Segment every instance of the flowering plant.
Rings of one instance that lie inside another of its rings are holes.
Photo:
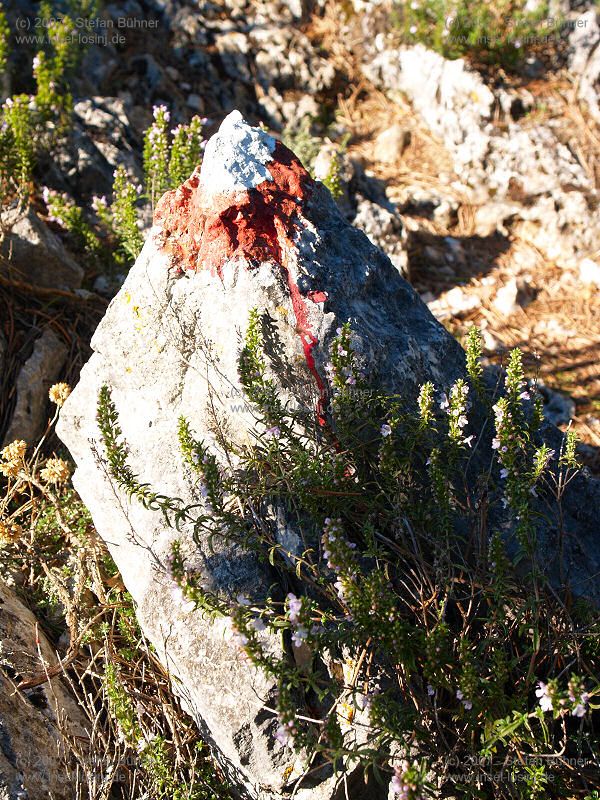
[[[103,388],[97,411],[111,473],[122,488],[162,514],[171,528],[189,524],[198,543],[220,537],[257,555],[273,569],[273,584],[267,594],[235,595],[211,589],[203,572],[186,564],[180,539],[173,543],[166,568],[181,592],[179,602],[229,619],[232,648],[275,680],[279,691],[273,720],[279,746],[296,748],[305,764],[327,759],[341,772],[356,762],[387,777],[393,794],[406,798],[428,797],[447,784],[453,757],[472,765],[469,787],[483,797],[508,798],[517,779],[534,792],[550,777],[573,789],[580,780],[558,760],[520,775],[518,765],[556,747],[594,757],[593,721],[600,654],[590,631],[600,630],[598,615],[583,603],[570,610],[550,585],[535,549],[537,494],[555,490],[554,503],[577,469],[574,435],[567,435],[557,459],[538,438],[539,414],[524,380],[520,352],[512,352],[500,397],[487,387],[480,363],[480,337],[470,334],[464,375],[440,393],[430,381],[422,385],[416,397],[391,396],[371,387],[360,341],[347,322],[339,327],[330,344],[327,375],[330,394],[326,427],[282,403],[262,342],[263,318],[253,311],[239,359],[240,381],[262,432],[251,447],[239,448],[220,433],[218,452],[210,443],[196,440],[188,421],[180,419],[179,438],[184,462],[196,477],[198,503],[192,507],[154,492],[131,473],[109,390]],[[293,553],[278,538],[269,518],[276,508],[305,545]],[[487,772],[485,758],[516,764],[509,773]],[[503,530],[516,535],[521,549],[511,554]],[[469,477],[472,461],[485,466],[477,481]],[[562,676],[566,663],[574,671],[566,687]],[[493,417],[496,435],[485,434]]]

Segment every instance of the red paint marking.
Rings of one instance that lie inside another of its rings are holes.
[[[329,298],[327,292],[315,291],[308,292],[308,297],[312,302],[316,304],[323,303]]]
[[[285,273],[298,329],[307,365],[316,382],[319,392],[317,412],[320,425],[325,425],[324,408],[326,389],[315,365],[313,350],[318,341],[310,329],[306,303],[291,275],[287,256],[293,246],[291,232],[312,190],[312,179],[292,152],[278,141],[271,161],[266,164],[273,180],[266,180],[254,189],[206,197],[199,186],[199,176],[196,172],[179,188],[162,196],[155,213],[155,224],[162,227],[162,247],[172,255],[178,271],[207,269],[221,277],[225,262],[240,256],[252,265],[267,261],[277,262]],[[328,299],[325,292],[311,292],[308,297],[316,304]]]

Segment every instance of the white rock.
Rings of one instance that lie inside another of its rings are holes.
[[[259,128],[250,128],[244,121],[239,111],[233,111],[224,120],[217,134],[210,139],[206,147],[201,169],[201,180],[204,191],[208,194],[215,193],[242,192],[256,187],[272,177],[266,166],[271,160],[276,143],[275,139]]]
[[[507,317],[513,314],[520,306],[517,302],[518,290],[517,280],[511,279],[503,286],[499,288],[493,301],[494,308],[501,314]]]
[[[600,264],[599,264],[588,257],[579,263],[579,277],[581,281],[586,284],[593,284],[600,287]]]

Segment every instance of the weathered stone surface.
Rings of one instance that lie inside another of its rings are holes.
[[[518,234],[541,250],[547,258],[565,267],[575,267],[582,254],[593,252],[600,247],[600,224],[594,212],[598,197],[597,190],[584,168],[568,146],[561,141],[560,133],[552,123],[526,124],[507,115],[504,127],[494,125],[494,106],[509,107],[512,99],[506,92],[495,95],[477,72],[469,68],[464,59],[449,60],[421,45],[384,50],[363,66],[366,75],[393,98],[400,93],[407,97],[429,128],[443,143],[451,157],[461,185],[473,204],[479,205],[501,230],[506,218],[525,223]],[[590,64],[599,57],[590,55]]]
[[[47,328],[35,343],[32,354],[23,366],[18,376],[16,388],[17,398],[11,421],[5,437],[5,444],[17,439],[22,439],[31,444],[35,442],[43,431],[45,420],[44,413],[48,403],[48,391],[51,385],[56,382],[66,359],[68,350],[65,344],[52,329]]]
[[[600,23],[596,9],[592,9],[581,15],[580,21],[581,25],[575,27],[569,38],[569,42],[571,49],[569,64],[570,68],[578,77],[578,97],[586,103],[589,112],[597,122],[600,122]]]
[[[84,718],[76,703],[59,677],[26,691],[21,691],[15,687],[22,680],[29,680],[44,674],[44,666],[40,659],[40,653],[47,668],[51,669],[57,665],[57,657],[31,611],[24,606],[9,587],[0,582],[0,797],[7,800],[72,800],[76,795],[76,779],[74,770],[70,769],[60,731],[81,737],[81,743],[87,738]]]
[[[91,341],[94,352],[61,415],[58,431],[78,464],[74,481],[137,604],[140,623],[178,683],[193,716],[220,753],[226,770],[248,798],[279,798],[290,794],[297,775],[291,753],[272,738],[277,724],[270,710],[274,686],[242,662],[222,620],[213,623],[183,608],[167,577],[165,558],[174,535],[160,515],[147,511],[115,489],[104,468],[95,412],[98,391],[104,383],[111,388],[134,472],[161,492],[192,502],[194,481],[182,462],[176,438],[178,416],[184,414],[198,437],[215,443],[217,454],[220,428],[241,445],[257,432],[255,419],[244,403],[237,374],[237,358],[250,310],[257,307],[264,315],[270,366],[283,400],[327,422],[327,348],[341,322],[350,321],[373,378],[381,387],[413,397],[426,379],[445,388],[464,372],[464,354],[456,342],[435,319],[383,253],[344,220],[324,187],[312,181],[293,154],[259,128],[250,128],[234,111],[207,146],[201,172],[161,200],[153,228],[141,254]],[[197,548],[185,526],[179,534],[192,565],[202,570],[208,585],[235,596],[239,591],[258,598],[274,577],[255,558],[221,542],[214,553],[203,540]],[[295,798],[343,797],[343,788],[318,775],[316,786],[300,785]],[[588,547],[591,521],[582,521],[578,546]],[[361,787],[351,797],[375,798]]]
[[[121,164],[137,180],[142,178],[138,155],[140,142],[135,139],[135,126],[126,103],[121,98],[97,96],[80,100],[74,105],[74,123],[71,135],[57,152],[48,168],[49,182],[56,187],[63,187],[72,193],[82,194],[90,198],[92,194],[100,196],[111,194],[114,170]]]
[[[11,278],[44,287],[63,289],[80,288],[83,277],[83,270],[65,249],[60,240],[42,221],[31,207],[23,214],[14,208],[3,212],[2,221],[6,234],[1,244],[1,253],[7,261],[3,267]]]

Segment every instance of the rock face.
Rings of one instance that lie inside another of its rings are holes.
[[[572,72],[578,76],[578,97],[586,103],[590,114],[600,123],[600,20],[595,10],[590,10],[581,16],[581,25],[575,28],[569,38],[571,49],[569,66]]]
[[[326,420],[328,346],[341,322],[350,321],[358,343],[381,387],[414,395],[426,379],[446,387],[464,372],[464,353],[387,259],[366,237],[346,223],[323,186],[312,181],[294,154],[259,128],[251,128],[233,111],[207,146],[201,171],[160,201],[152,230],[142,252],[91,341],[94,352],[62,413],[58,431],[78,464],[74,481],[136,602],[141,625],[178,683],[188,706],[207,738],[214,744],[226,771],[247,798],[286,798],[325,798],[345,796],[333,777],[322,776],[316,784],[299,783],[291,752],[273,739],[277,723],[270,709],[274,685],[241,662],[224,621],[211,622],[183,608],[167,576],[165,561],[174,534],[160,516],[129,500],[113,486],[104,465],[95,415],[98,392],[103,383],[111,388],[134,472],[161,492],[192,502],[193,481],[182,461],[176,438],[178,416],[186,415],[197,437],[217,444],[221,428],[238,443],[247,442],[257,426],[243,399],[237,374],[237,358],[251,308],[262,311],[270,366],[284,400]],[[274,576],[247,554],[225,545],[193,544],[189,529],[178,532],[192,565],[201,569],[211,588],[258,597]],[[363,787],[353,797],[372,797]]]
[[[9,587],[0,581],[0,797],[4,800],[46,800],[51,797],[57,800],[72,800],[76,795],[77,780],[74,770],[69,769],[69,763],[61,737],[61,730],[80,737],[82,744],[87,737],[83,715],[58,676],[48,683],[23,691],[16,688],[16,683],[43,675],[44,668],[40,660],[40,653],[48,669],[53,668],[58,662],[49,642],[41,631],[33,614],[22,604]]]
[[[10,209],[3,214],[2,222],[7,232],[2,242],[1,253],[8,262],[8,273],[10,278],[43,287],[63,289],[80,288],[83,277],[83,270],[66,251],[59,238],[42,222],[33,209],[29,208],[23,215],[15,209]]]
[[[33,444],[44,430],[44,412],[48,404],[48,389],[58,378],[67,356],[67,346],[50,327],[43,332],[41,337],[35,342],[33,352],[20,371],[16,386],[16,403],[8,430],[3,443],[7,444],[16,439],[22,439]]]
[[[460,182],[456,183],[491,222],[491,230],[500,229],[505,221],[513,221],[521,237],[534,245],[549,259],[564,267],[576,267],[582,256],[600,248],[600,227],[594,210],[599,199],[594,184],[578,160],[561,138],[561,131],[551,124],[526,124],[512,115],[512,104],[521,101],[505,92],[493,93],[478,73],[468,67],[464,59],[449,60],[421,45],[384,50],[363,66],[366,76],[393,98],[399,94],[406,96],[432,132],[442,141],[451,157]],[[581,33],[574,43],[573,70],[580,69],[590,108],[598,79],[598,38],[594,12],[587,12],[586,39]],[[493,117],[497,109],[503,109],[506,117],[504,127],[497,125]],[[476,227],[479,235],[487,235],[484,222],[476,209]]]

